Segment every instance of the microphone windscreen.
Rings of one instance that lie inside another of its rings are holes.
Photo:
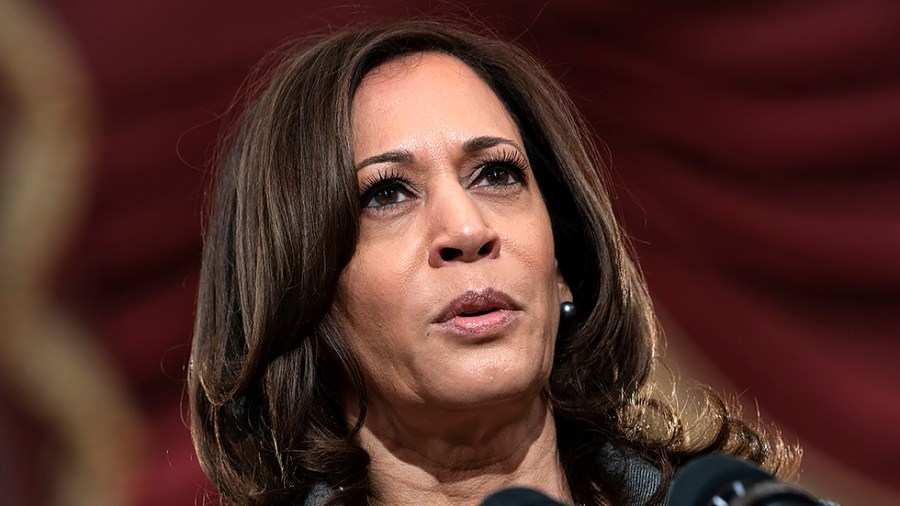
[[[497,491],[491,494],[480,503],[480,506],[566,506],[552,499],[548,496],[536,490],[523,487],[512,487]]]
[[[735,481],[740,481],[746,485],[774,479],[771,475],[752,465],[740,459],[723,455],[709,455],[691,461],[678,472],[669,491],[668,506],[690,506],[705,505],[725,486]]]
[[[758,506],[798,506],[817,505],[816,501],[804,491],[781,482],[752,463],[735,457],[722,455],[710,455],[691,461],[678,472],[669,490],[667,506],[707,506],[711,504],[726,506],[739,505]]]

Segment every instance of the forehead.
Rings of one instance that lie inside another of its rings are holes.
[[[429,52],[414,54],[390,61],[373,69],[362,79],[353,99],[352,113],[353,129],[357,158],[373,150],[398,147],[415,148],[418,143],[442,139],[446,142],[462,142],[476,136],[493,135],[509,138],[521,143],[518,130],[503,104],[490,87],[474,70],[457,58],[441,53]]]

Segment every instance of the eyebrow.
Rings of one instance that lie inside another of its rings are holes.
[[[393,150],[381,154],[366,158],[356,165],[357,172],[366,166],[374,164],[391,162],[396,163],[411,163],[414,158],[412,152],[405,150]]]
[[[463,145],[463,151],[469,154],[474,153],[502,144],[510,145],[524,154],[524,149],[520,146],[515,141],[501,137],[489,136],[480,136],[466,141]]]
[[[524,154],[524,150],[519,144],[512,140],[501,137],[489,136],[481,136],[467,140],[462,147],[463,152],[470,154],[485,150],[498,145],[505,144],[513,147]],[[411,163],[414,159],[412,152],[405,150],[392,150],[373,156],[367,158],[358,163],[355,168],[358,171],[369,165],[384,163],[401,163],[406,164]]]

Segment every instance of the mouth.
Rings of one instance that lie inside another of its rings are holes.
[[[493,307],[481,310],[469,311],[462,312],[457,315],[459,317],[475,317],[480,316],[499,310],[500,308]]]
[[[454,318],[473,318],[499,311],[519,309],[518,305],[506,293],[491,289],[469,290],[452,300],[443,310],[435,321],[437,323],[444,323]]]

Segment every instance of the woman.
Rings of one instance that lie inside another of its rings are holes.
[[[630,260],[601,182],[601,163],[565,93],[532,58],[510,44],[437,23],[415,21],[343,31],[293,50],[249,105],[227,144],[207,237],[190,374],[192,429],[202,466],[226,498],[238,504],[476,504],[494,490],[509,485],[527,485],[569,504],[640,504],[660,501],[675,468],[693,456],[718,451],[745,456],[779,471],[793,454],[732,418],[718,399],[689,439],[671,406],[649,397],[657,336],[656,322],[641,277]]]

